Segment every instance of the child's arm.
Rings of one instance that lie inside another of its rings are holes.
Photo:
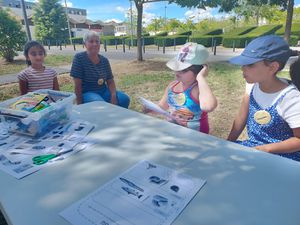
[[[60,90],[58,80],[56,76],[53,81],[53,90],[58,90],[59,91]]]
[[[213,94],[205,78],[208,74],[208,66],[206,65],[204,65],[203,69],[200,71],[196,78],[197,82],[198,80],[199,96],[199,100],[201,109],[206,112],[210,112],[214,110],[217,106],[217,100],[215,96]]]
[[[169,107],[167,102],[168,90],[171,85],[172,84],[175,82],[171,82],[166,88],[163,95],[158,104],[159,107],[165,110],[168,110]],[[143,106],[142,110],[144,114],[145,113],[156,113],[151,110]]]
[[[292,137],[284,141],[263,145],[257,146],[255,147],[256,149],[271,153],[290,153],[295,152],[300,150],[300,128],[294,128],[293,131],[294,137]]]
[[[83,103],[82,98],[82,80],[78,78],[74,78],[75,90],[77,104],[81,104]]]
[[[246,93],[244,97],[243,97],[239,112],[238,113],[234,121],[229,135],[228,136],[227,140],[232,141],[236,141],[245,127],[247,121],[249,109],[249,95],[247,94]]]
[[[26,81],[19,79],[19,85],[20,95],[23,95],[28,93],[27,81]]]

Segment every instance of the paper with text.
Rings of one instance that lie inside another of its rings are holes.
[[[84,198],[75,203],[59,214],[73,225],[93,225],[97,224],[104,225],[168,225],[172,223],[197,193],[206,182],[200,179],[191,177],[182,173],[154,163],[146,161],[142,161],[131,168],[119,176],[115,178]]]

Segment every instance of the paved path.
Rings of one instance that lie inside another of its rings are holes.
[[[106,53],[103,48],[100,50],[101,54],[108,58],[111,64],[120,62],[136,60],[137,57],[136,48],[131,48],[129,51],[127,47],[123,53],[123,47],[119,45],[117,50],[116,48],[110,46]],[[154,59],[160,59],[167,61],[175,56],[180,46],[177,46],[174,50],[174,47],[167,47],[164,54],[162,48],[158,49],[153,47],[146,47],[145,52],[143,55],[143,60]],[[240,54],[243,49],[235,49],[235,51],[229,48],[225,48],[218,46],[216,50],[216,56],[210,47],[209,49],[210,54],[208,62],[223,62],[227,61],[232,57]],[[78,52],[84,51],[85,50],[81,45],[77,45],[75,52],[73,46],[62,47],[61,51],[59,47],[54,47],[52,46],[49,51],[47,48],[47,54],[50,55],[58,54],[67,55],[74,55]],[[5,75],[0,75],[0,84],[5,84],[9,83],[18,82],[16,74],[9,74]],[[68,73],[70,70],[71,65],[67,65],[63,66],[53,67],[59,74]],[[296,57],[291,57],[287,65],[296,59]],[[23,57],[21,51],[19,58]],[[292,48],[295,49],[300,50],[299,46],[298,48]]]

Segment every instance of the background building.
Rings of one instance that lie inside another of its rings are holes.
[[[115,35],[118,24],[119,23],[111,22],[106,23],[99,20],[94,22],[88,19],[87,18],[87,13],[86,9],[74,8],[67,7],[67,14],[69,22],[70,22],[71,34],[72,37],[82,37],[84,33],[90,30],[97,32],[102,35]],[[16,0],[0,0],[0,6],[4,9],[8,9],[11,13],[13,15],[20,21],[21,21],[23,25],[25,31],[25,25],[23,17],[23,13],[20,1]],[[34,26],[32,18],[33,13],[33,9],[37,3],[29,2],[25,2],[26,11],[29,24],[30,31],[33,38],[35,37],[34,32]]]

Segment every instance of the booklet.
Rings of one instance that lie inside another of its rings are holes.
[[[74,225],[93,225],[97,224],[106,225],[168,225],[172,223],[184,209],[197,193],[204,185],[206,181],[201,179],[191,177],[178,171],[147,161],[143,161],[138,163],[117,177],[102,186],[92,193],[72,205],[61,212],[60,215],[69,222]]]

